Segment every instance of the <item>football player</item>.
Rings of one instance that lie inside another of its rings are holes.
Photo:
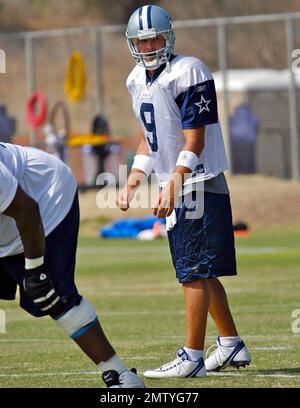
[[[124,211],[128,209],[136,187],[140,184],[141,175],[148,176],[154,169],[161,189],[154,213],[159,218],[166,217],[170,250],[177,277],[183,288],[186,310],[186,331],[185,344],[177,350],[175,359],[156,369],[147,370],[144,375],[149,378],[184,377],[204,377],[207,371],[216,371],[229,366],[238,367],[248,365],[251,359],[249,352],[238,333],[230,311],[225,291],[218,277],[236,275],[236,263],[230,199],[224,172],[228,167],[221,129],[218,119],[216,92],[213,78],[207,66],[197,58],[175,54],[173,50],[175,37],[172,20],[168,13],[158,6],[149,5],[138,8],[129,19],[126,34],[129,50],[136,63],[127,80],[127,86],[131,96],[134,113],[145,133],[137,150],[131,172],[125,186],[119,194],[118,201],[120,208]],[[203,352],[208,310],[214,320],[219,333],[216,350],[204,361]]]
[[[98,367],[107,386],[117,388],[140,388],[144,385],[135,372],[127,369],[117,355],[104,334],[93,306],[79,294],[74,281],[74,276],[79,220],[79,207],[76,181],[70,169],[56,157],[35,148],[17,146],[0,142],[0,299],[14,300],[18,284],[20,291],[20,306],[32,315],[38,317],[48,315],[73,339],[84,352]]]

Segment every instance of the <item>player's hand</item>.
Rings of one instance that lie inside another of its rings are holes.
[[[129,186],[125,186],[123,190],[118,194],[116,202],[121,211],[127,211],[129,207],[130,201],[129,197],[131,192],[128,187]]]
[[[41,311],[46,312],[52,317],[56,317],[63,312],[66,300],[59,297],[54,288],[50,277],[45,266],[42,265],[38,267],[33,269],[25,270],[24,285],[24,290],[33,301],[38,307]]]
[[[138,187],[146,180],[146,175],[142,172],[140,170],[134,169],[129,176],[126,184],[117,197],[116,202],[121,211],[127,211],[133,198],[137,188]]]
[[[153,211],[153,214],[159,218],[164,218],[170,215],[171,215],[172,212],[174,208],[174,192],[167,186],[167,187],[163,188],[159,195],[159,197]]]

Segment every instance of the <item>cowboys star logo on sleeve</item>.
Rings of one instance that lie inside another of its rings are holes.
[[[213,124],[218,123],[217,101],[215,87],[213,79],[207,79],[206,81],[191,85],[188,85],[185,90],[178,95],[176,99],[176,102],[181,114],[182,128],[185,129],[199,128]]]
[[[205,100],[205,99],[202,94],[201,96],[201,100],[199,102],[195,103],[194,104],[199,107],[199,114],[201,114],[203,110],[205,110],[209,112],[210,112],[210,110],[208,106],[211,101],[212,100]]]

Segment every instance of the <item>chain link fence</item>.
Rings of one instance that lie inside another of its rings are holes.
[[[176,53],[192,55],[203,60],[215,75],[218,95],[219,114],[223,130],[232,173],[258,173],[300,180],[299,113],[299,73],[295,72],[295,61],[292,57],[293,50],[300,48],[300,13],[294,13],[197,20],[175,21],[176,37]],[[0,34],[0,47],[6,53],[6,74],[0,74],[0,105],[5,105],[6,114],[16,118],[17,126],[14,141],[28,140],[33,145],[41,135],[29,129],[26,116],[26,102],[35,89],[41,90],[47,98],[49,109],[60,99],[66,102],[70,113],[72,134],[90,133],[93,119],[99,113],[108,118],[113,135],[117,135],[124,145],[124,152],[132,151],[141,131],[132,113],[131,101],[124,83],[134,64],[129,54],[124,35],[126,26],[101,26],[97,27]],[[64,91],[64,82],[68,61],[73,51],[79,51],[83,57],[87,79],[84,99],[77,103],[68,103]],[[71,165],[76,172],[79,156],[75,154]]]

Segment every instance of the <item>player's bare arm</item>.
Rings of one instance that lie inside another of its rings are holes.
[[[24,248],[25,264],[24,289],[33,301],[42,311],[49,310],[49,314],[54,317],[62,311],[64,304],[53,288],[52,282],[44,265],[45,241],[45,237],[44,230],[39,210],[39,206],[36,201],[26,194],[18,184],[15,196],[11,203],[3,213],[4,214],[14,219]]]
[[[24,192],[19,185],[14,198],[8,208],[2,213],[14,219],[21,238],[24,249],[25,258],[32,259],[40,257],[44,255],[45,247],[45,241],[44,230],[41,218],[38,204],[29,196]]]
[[[130,202],[134,195],[136,188],[144,182],[147,176],[143,171],[137,168],[133,168],[130,173],[128,177],[127,181],[125,185],[117,197],[117,204],[122,211],[128,210]],[[136,156],[142,156],[149,157],[149,148],[146,141],[144,137],[142,137],[139,145],[136,151]]]
[[[191,172],[190,168],[183,166],[176,166],[167,186],[163,188],[159,196],[157,204],[152,213],[159,218],[163,218],[170,215],[175,207],[178,196],[186,175]],[[183,130],[183,133],[185,141],[182,151],[189,151],[195,154],[199,157],[204,147],[205,139],[205,127],[197,129],[189,129]]]

